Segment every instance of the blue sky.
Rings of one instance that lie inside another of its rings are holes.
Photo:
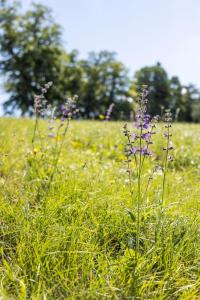
[[[41,0],[36,1],[52,8],[55,20],[63,27],[63,39],[66,50],[78,49],[80,53],[80,57],[86,57],[88,52],[92,50],[97,51],[106,49],[117,53],[119,59],[125,63],[132,73],[143,66],[155,64],[159,60],[168,72],[170,76],[174,75],[178,75],[183,84],[194,83],[200,88],[200,0]],[[20,0],[25,10],[30,6],[31,0]]]

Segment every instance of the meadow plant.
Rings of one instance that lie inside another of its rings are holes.
[[[73,116],[79,111],[77,108],[77,104],[78,96],[76,95],[72,98],[67,98],[66,103],[62,104],[58,113],[59,118],[57,124],[56,122],[55,111],[56,111],[55,107],[52,111],[50,119],[48,120],[49,124],[50,124],[48,128],[51,132],[47,135],[52,139],[56,140],[54,152],[55,153],[53,162],[52,171],[49,179],[48,186],[48,190],[53,180],[54,175],[57,168],[58,163],[61,153],[65,139],[69,127],[69,123]]]
[[[43,86],[40,94],[34,96],[34,106],[35,118],[32,141],[32,158],[29,157],[29,165],[31,164],[32,168],[34,169],[32,173],[35,174],[37,180],[41,180],[38,170],[41,169],[41,165],[44,171],[42,172],[43,181],[45,188],[42,184],[42,189],[44,189],[47,196],[55,174],[66,136],[69,126],[70,121],[73,117],[78,111],[77,106],[77,102],[78,96],[75,95],[74,97],[66,99],[65,103],[57,107],[53,107],[49,104],[45,96],[49,89],[54,83],[50,82]],[[44,135],[41,129],[40,131],[39,122],[41,120],[47,120],[48,127],[47,128],[47,133]],[[37,138],[39,142],[39,145],[37,145]],[[41,153],[36,157],[39,152]],[[41,189],[39,189],[39,194]]]
[[[163,176],[162,191],[161,206],[161,210],[163,210],[164,201],[164,197],[166,181],[166,176],[168,167],[168,163],[173,161],[173,157],[170,153],[173,149],[172,143],[170,139],[172,135],[171,130],[170,130],[172,126],[171,124],[172,120],[172,115],[170,110],[166,110],[164,117],[165,127],[164,137],[166,140],[166,145],[163,149],[165,152],[165,156],[163,170]]]
[[[173,148],[170,141],[171,133],[171,126],[172,116],[169,110],[166,111],[164,120],[165,122],[165,128],[164,137],[166,140],[166,146],[162,149],[165,151],[164,164],[160,163],[153,166],[147,181],[145,184],[146,178],[144,172],[144,165],[145,161],[154,157],[154,153],[152,149],[152,146],[154,142],[154,136],[157,132],[157,124],[160,118],[159,116],[152,117],[148,114],[148,110],[147,108],[149,103],[148,96],[148,91],[143,87],[138,100],[138,107],[136,113],[136,120],[134,124],[134,130],[133,132],[129,129],[127,124],[124,125],[124,134],[128,140],[125,149],[129,186],[132,202],[132,211],[128,210],[128,212],[134,222],[136,222],[135,251],[135,263],[137,264],[140,252],[141,234],[141,226],[142,210],[150,184],[153,179],[155,173],[162,172],[163,176],[161,191],[161,198],[159,202],[160,211],[158,224],[160,228],[163,216],[164,199],[166,183],[166,175],[169,162],[173,160],[170,152]],[[134,174],[137,180],[136,197],[134,191]],[[136,209],[136,214],[134,217],[133,213]]]
[[[114,103],[111,103],[107,111],[106,110],[105,121],[109,121],[111,117],[112,112],[114,107]]]
[[[48,91],[48,89],[52,86],[53,82],[49,82],[45,84],[44,87],[41,88],[41,93],[38,95],[34,95],[34,107],[35,121],[33,133],[32,142],[32,146],[34,146],[34,144],[36,136],[37,130],[39,135],[39,132],[38,126],[39,118],[43,116],[45,112],[46,108],[47,100],[45,97],[45,95]]]

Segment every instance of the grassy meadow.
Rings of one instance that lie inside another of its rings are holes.
[[[172,133],[174,160],[167,171],[164,210],[162,218],[162,230],[158,231],[159,202],[161,195],[162,171],[154,177],[141,207],[141,221],[140,252],[135,263],[135,238],[136,226],[135,222],[137,185],[136,176],[133,170],[133,195],[130,194],[124,151],[126,140],[123,134],[123,122],[83,121],[71,121],[55,173],[47,190],[48,173],[52,168],[53,151],[58,140],[47,137],[47,124],[42,120],[40,124],[41,135],[33,147],[31,142],[33,133],[34,120],[25,119],[0,118],[0,220],[1,228],[0,251],[0,299],[30,299],[34,300],[59,299],[176,299],[188,300],[200,299],[200,151],[200,124],[173,124]],[[155,155],[145,163],[142,188],[148,180],[151,168],[162,158],[164,142],[161,134],[157,134],[153,146]],[[158,131],[161,132],[163,124],[159,124]]]

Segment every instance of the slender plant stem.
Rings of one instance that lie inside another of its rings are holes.
[[[33,150],[35,142],[36,134],[37,131],[38,135],[40,141],[41,149],[43,148],[42,140],[41,137],[39,129],[39,120],[38,115],[36,115],[34,127],[32,141],[32,150]]]
[[[132,171],[131,169],[129,157],[127,155],[127,161],[129,181],[129,186],[132,202],[132,206],[134,206],[133,190],[132,183]],[[134,156],[136,167],[137,169],[137,159],[135,154]],[[131,142],[129,134],[128,137],[127,135],[129,145],[131,145]]]
[[[140,214],[141,190],[141,175],[142,157],[142,152],[141,154],[142,146],[142,127],[140,131],[139,146],[139,157],[138,174],[138,183],[137,200],[137,220],[136,237],[136,263],[137,265],[139,251],[139,247],[140,231]]]
[[[69,127],[69,119],[67,119],[67,123],[63,134],[63,138],[60,144],[60,146],[58,150],[57,155],[56,154],[53,166],[53,169],[51,173],[51,174],[47,187],[47,193],[49,190],[54,177],[58,163],[62,149],[65,137]],[[60,128],[59,128],[57,132],[58,133]],[[56,146],[57,148],[57,143]]]
[[[32,142],[32,147],[33,149],[34,145],[36,134],[38,123],[38,118],[36,115],[35,121],[33,133]]]
[[[162,193],[160,206],[159,221],[159,227],[158,225],[159,230],[161,230],[160,234],[161,242],[162,254],[161,252],[162,265],[164,262],[164,254],[165,250],[164,241],[164,230],[162,222],[163,220],[164,213],[163,209],[164,205],[164,200],[166,185],[166,178],[168,163],[169,144],[169,133],[170,133],[169,129],[169,125],[168,123],[167,132],[167,137],[166,152],[164,164],[163,176],[162,187]]]
[[[168,126],[167,135],[167,139],[166,154],[164,164],[163,176],[162,189],[161,204],[161,214],[163,213],[164,197],[165,194],[166,180],[167,167],[169,148],[169,124]]]
[[[143,200],[146,198],[147,192],[149,188],[151,180],[152,180],[154,173],[154,172],[153,170],[149,177],[147,182],[145,190],[143,196]]]

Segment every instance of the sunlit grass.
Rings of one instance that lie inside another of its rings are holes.
[[[125,139],[123,135],[123,123],[117,122],[72,121],[60,158],[58,170],[55,175],[48,196],[43,189],[47,169],[51,168],[49,150],[56,141],[47,137],[47,126],[44,121],[41,126],[45,149],[37,142],[33,153],[31,143],[33,128],[33,121],[24,119],[0,119],[0,192],[1,252],[0,273],[1,278],[0,293],[4,299],[134,299],[137,290],[138,299],[199,299],[200,291],[200,261],[199,257],[200,251],[199,221],[200,211],[200,125],[176,124],[173,128],[173,136],[175,160],[171,169],[167,176],[165,218],[165,242],[164,265],[160,265],[161,251],[153,244],[156,220],[156,208],[160,195],[160,176],[155,177],[147,196],[143,221],[141,246],[142,250],[139,258],[137,287],[135,288],[133,272],[134,240],[135,234],[132,221],[126,210],[132,208],[132,201],[129,193],[124,153]],[[159,134],[156,145],[157,160],[161,154],[162,141]],[[37,169],[30,169],[30,162],[34,159]],[[150,164],[147,164],[145,171],[148,178]]]

